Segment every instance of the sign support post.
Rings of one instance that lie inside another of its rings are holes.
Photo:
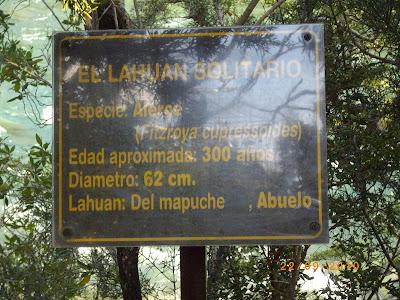
[[[205,247],[180,247],[180,261],[181,283],[181,299],[186,300],[206,300],[206,252]]]

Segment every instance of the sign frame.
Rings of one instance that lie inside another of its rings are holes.
[[[101,31],[61,33],[57,33],[53,36],[54,50],[54,74],[53,78],[54,88],[54,138],[53,151],[55,160],[53,173],[54,187],[53,228],[53,239],[55,246],[61,247],[70,246],[116,246],[139,245],[207,245],[214,244],[218,245],[241,244],[295,244],[326,243],[328,239],[328,233],[326,185],[326,142],[326,134],[323,128],[325,126],[324,87],[324,68],[323,39],[323,29],[321,25],[309,24],[311,25],[302,24],[303,29],[296,26],[285,26],[284,30],[276,29],[272,31],[267,27],[243,27],[186,29],[182,33],[177,30],[169,30],[165,32],[158,30],[137,30],[111,31],[107,32]],[[62,50],[62,43],[66,41],[70,42],[105,39],[149,39],[182,38],[228,36],[252,36],[273,34],[291,34],[295,30],[305,35],[311,35],[315,45],[315,70],[316,110],[317,130],[316,134],[317,144],[317,180],[319,205],[317,222],[309,225],[314,233],[309,235],[259,235],[201,236],[167,236],[151,237],[147,236],[135,237],[130,236],[124,237],[72,237],[71,229],[64,225],[64,215],[63,182],[65,178],[63,171],[63,161],[64,157],[63,148],[63,80],[62,76],[64,60]]]

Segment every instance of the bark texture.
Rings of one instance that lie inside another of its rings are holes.
[[[123,293],[123,300],[141,300],[141,289],[139,275],[138,267],[138,263],[139,247],[122,247],[117,249],[117,257],[119,272],[120,282]]]
[[[121,285],[124,300],[142,300],[138,265],[139,247],[121,247],[117,249],[117,260],[119,272],[120,285]],[[101,3],[95,12],[91,15],[91,19],[87,19],[85,23],[85,29],[90,30],[128,29],[135,27],[132,21],[129,17],[124,7],[124,1],[111,0],[113,1],[105,1]]]

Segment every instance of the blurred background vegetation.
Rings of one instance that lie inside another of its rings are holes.
[[[177,28],[181,27],[323,23],[325,28],[326,84],[328,148],[330,225],[330,244],[326,246],[300,246],[208,247],[208,299],[400,299],[400,71],[400,0],[251,0],[146,0],[105,1],[49,0],[0,0],[0,299],[122,299],[115,248],[90,248],[54,249],[51,242],[51,216],[52,194],[51,155],[52,94],[51,71],[51,35],[53,31],[69,31],[115,27],[114,20],[109,24],[99,16],[117,13],[120,28]],[[179,299],[179,249],[175,247],[142,247],[139,253],[139,269],[142,298],[147,299]],[[280,260],[289,260],[361,262],[358,271],[304,271],[282,272],[277,269]]]

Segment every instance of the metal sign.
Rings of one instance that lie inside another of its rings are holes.
[[[326,189],[326,152],[323,29],[321,25],[297,25],[293,26],[157,30],[72,32],[55,33],[54,38],[54,240],[55,246],[120,245],[142,245],[273,244],[320,243],[328,241]]]

